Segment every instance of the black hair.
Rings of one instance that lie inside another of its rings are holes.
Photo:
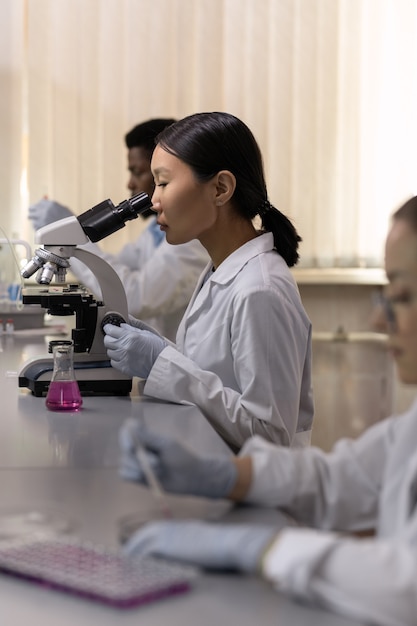
[[[263,230],[272,232],[276,249],[290,267],[296,264],[299,258],[298,246],[301,239],[290,220],[269,202],[265,180],[261,151],[252,133],[245,123],[233,115],[222,112],[210,112],[190,115],[164,129],[155,140],[163,149],[177,157],[191,167],[197,179],[201,181],[208,181],[221,170],[229,170],[236,177],[236,186],[233,196],[233,202],[236,209],[243,217],[251,220],[257,215],[261,216]]]
[[[141,147],[149,153],[149,157],[151,157],[156,144],[156,138],[160,132],[164,130],[168,126],[175,122],[176,120],[172,118],[154,118],[139,124],[132,128],[125,136],[125,143],[127,148],[130,149],[136,147]]]

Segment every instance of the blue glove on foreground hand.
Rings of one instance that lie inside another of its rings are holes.
[[[140,330],[146,330],[159,337],[163,339],[162,335],[155,329],[141,320],[134,317],[129,314],[129,325]]]
[[[32,221],[35,231],[44,226],[59,220],[73,215],[73,213],[66,207],[54,201],[45,198],[30,206],[28,210],[28,219]]]
[[[208,457],[198,456],[182,445],[174,440],[151,432],[141,426],[133,418],[126,421],[120,432],[119,439],[122,453],[120,472],[121,476],[126,479],[146,484],[146,477],[137,454],[138,441],[148,455],[148,461],[164,489],[172,493],[190,494],[214,498],[226,497],[234,487],[237,477],[237,469],[231,458],[219,456]]]
[[[105,333],[104,342],[112,366],[129,376],[136,376],[145,379],[147,379],[156,359],[160,353],[168,344],[163,338],[147,330],[140,330],[135,328],[128,324],[122,323],[120,327],[112,324],[106,324],[103,329]]]
[[[123,551],[129,555],[152,555],[168,559],[181,561],[209,569],[232,569],[250,573],[255,571],[259,568],[261,559],[265,551],[276,536],[278,532],[276,528],[253,525],[221,524],[197,521],[165,520],[148,524],[134,534],[123,547]]]

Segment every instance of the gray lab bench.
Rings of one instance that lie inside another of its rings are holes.
[[[121,480],[118,475],[118,431],[125,419],[139,415],[157,431],[171,434],[192,445],[199,451],[228,453],[227,447],[195,407],[156,402],[132,395],[127,397],[85,397],[82,411],[71,415],[48,412],[43,398],[34,398],[27,389],[19,389],[16,374],[27,359],[37,353],[46,352],[47,337],[16,332],[13,336],[0,336],[0,388],[1,392],[0,443],[0,513],[31,509],[49,511],[69,521],[75,534],[112,547],[117,545],[121,517],[137,512],[144,521],[156,516],[155,503],[147,489]],[[201,574],[190,592],[134,609],[121,611],[57,592],[53,592],[4,576],[0,577],[0,623],[21,626],[28,624],[47,626],[115,626],[147,625],[194,626],[230,625],[237,626],[269,625],[296,626],[352,626],[358,623],[330,613],[298,604],[277,593],[261,580],[233,574]],[[242,507],[230,510],[228,503],[170,496],[174,511],[182,510],[193,516],[213,518],[224,516],[225,521],[250,520],[255,524],[264,519],[274,520],[278,512]]]

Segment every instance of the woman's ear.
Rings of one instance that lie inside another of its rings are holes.
[[[223,170],[218,172],[216,180],[216,204],[220,206],[224,204],[229,201],[232,197],[234,193],[236,186],[236,178],[229,170]]]

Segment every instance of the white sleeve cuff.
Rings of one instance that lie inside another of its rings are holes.
[[[278,589],[290,594],[308,597],[309,584],[312,574],[323,557],[338,538],[337,534],[302,528],[292,529],[288,528],[281,531],[277,538],[266,552],[262,562],[262,575]]]

